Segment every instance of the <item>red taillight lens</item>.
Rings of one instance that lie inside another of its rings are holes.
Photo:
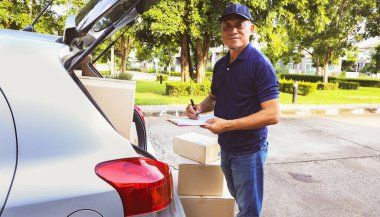
[[[98,176],[99,176],[115,188],[120,196],[123,204],[125,216],[129,216],[143,214],[162,210],[171,202],[173,197],[172,186],[172,179],[169,167],[164,163],[148,158],[129,158],[127,159],[122,159],[101,163],[96,166],[95,170]]]
[[[134,105],[135,110],[136,109],[140,116],[143,122],[145,123],[145,118],[143,114],[142,109],[136,105]]]

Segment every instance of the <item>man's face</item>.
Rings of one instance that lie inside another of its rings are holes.
[[[222,21],[221,25],[222,37],[222,42],[230,49],[237,49],[244,46],[248,44],[250,35],[254,32],[254,27],[249,20],[244,20],[238,17],[232,17],[230,18],[226,18],[226,19]]]

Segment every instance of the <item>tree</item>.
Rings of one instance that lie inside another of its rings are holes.
[[[115,45],[115,51],[118,56],[119,54],[120,60],[120,64],[121,72],[123,75],[126,71],[127,59],[129,54],[132,49],[134,41],[135,41],[135,37],[133,33],[134,32],[134,28],[132,27],[126,30],[124,29],[129,27],[125,27],[113,36],[111,37],[116,39],[117,39],[117,41]]]
[[[373,0],[323,0],[289,1],[286,0],[282,1],[277,1],[274,6],[277,13],[279,14],[277,23],[287,29],[287,37],[285,37],[284,43],[291,41],[297,49],[295,49],[291,46],[287,47],[294,53],[304,50],[308,52],[312,55],[315,64],[318,70],[319,65],[323,65],[324,82],[328,82],[328,67],[331,62],[335,61],[344,54],[345,50],[352,48],[353,45],[364,38],[364,33],[362,29],[365,19],[372,14],[376,5]]]
[[[0,21],[0,27],[2,28],[20,30],[32,23],[35,18],[42,10],[47,4],[50,0],[2,0],[0,3],[0,17],[2,18]],[[40,18],[35,26],[35,30],[36,32],[60,35],[62,35],[63,31],[64,23],[68,13],[75,13],[78,11],[79,7],[83,6],[83,0],[57,0],[46,10]]]
[[[380,36],[380,24],[379,26],[380,20],[380,0],[376,0],[376,7],[372,8],[371,9],[369,14],[366,18],[365,25],[366,25],[365,30],[365,36],[366,38]]]
[[[185,9],[188,5],[188,1],[181,1],[170,0],[166,1],[160,1],[149,10],[143,14],[143,22],[138,24],[139,27],[137,31],[137,38],[141,45],[145,47],[145,50],[151,50],[150,54],[155,50],[164,50],[168,46],[170,51],[174,51],[173,46],[181,47],[181,81],[186,82],[190,81],[190,51],[189,26],[187,18],[189,11]]]
[[[375,49],[375,51],[371,57],[371,58],[370,62],[365,65],[362,71],[364,72],[375,73],[380,73],[380,45],[378,45]]]

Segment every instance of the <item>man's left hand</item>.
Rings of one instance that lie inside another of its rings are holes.
[[[230,127],[231,126],[231,122],[228,120],[227,120],[220,118],[213,118],[206,121],[207,125],[203,125],[200,127],[210,130],[212,133],[217,134],[227,131]]]

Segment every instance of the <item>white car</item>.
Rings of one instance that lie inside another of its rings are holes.
[[[92,67],[90,58],[92,49],[103,40],[122,27],[131,23],[150,6],[151,1],[135,0],[91,0],[76,17],[70,16],[67,21],[63,37],[40,34],[33,32],[0,29],[0,217],[103,217],[140,216],[185,216],[179,200],[174,188],[170,170],[166,164],[156,160],[146,151],[135,146],[127,139],[119,134],[107,119],[102,110],[95,102],[74,73],[74,69],[80,69],[88,76],[100,77],[99,73]]]

